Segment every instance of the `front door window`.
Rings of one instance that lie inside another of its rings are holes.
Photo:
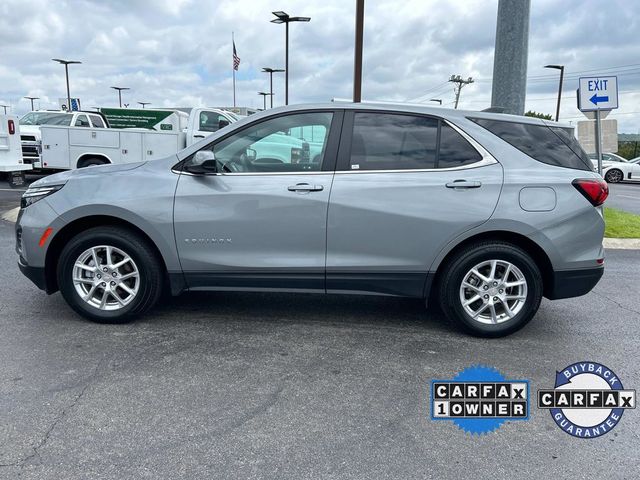
[[[266,172],[288,172],[321,171],[327,140],[333,115],[331,112],[315,112],[289,115],[275,118],[249,127],[213,145],[213,151],[222,171],[227,173]]]

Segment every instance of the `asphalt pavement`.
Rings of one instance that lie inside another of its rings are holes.
[[[85,321],[68,308],[59,294],[46,296],[17,271],[12,223],[0,222],[0,478],[51,479],[265,478],[284,479],[543,478],[640,478],[639,410],[627,410],[617,428],[602,437],[588,440],[573,438],[557,428],[548,411],[532,406],[530,420],[508,422],[496,431],[479,437],[464,432],[449,421],[430,421],[429,386],[431,379],[447,379],[474,363],[495,366],[508,378],[531,380],[531,390],[553,387],[556,370],[578,361],[597,361],[613,369],[627,388],[640,388],[638,295],[640,250],[607,250],[606,274],[592,293],[580,298],[551,302],[544,299],[537,317],[523,330],[507,338],[490,340],[472,338],[453,330],[437,311],[425,311],[420,301],[388,297],[294,294],[194,293],[168,300],[143,319],[125,326],[99,325]]]
[[[610,194],[605,203],[605,207],[611,207],[640,215],[640,183],[621,183],[617,184],[609,184]]]

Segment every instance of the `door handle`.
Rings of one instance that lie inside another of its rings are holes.
[[[205,138],[204,135],[193,135],[194,138]]]
[[[313,185],[306,183],[297,183],[299,184],[289,186],[287,191],[296,192],[305,192],[322,191],[324,187],[321,185]]]
[[[461,189],[467,189],[478,188],[482,185],[480,181],[470,181],[459,179],[461,180],[456,180],[445,184],[446,188]]]

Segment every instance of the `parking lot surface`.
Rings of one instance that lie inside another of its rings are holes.
[[[640,184],[624,183],[618,184],[609,184],[610,194],[605,204],[606,207],[612,207],[640,215]]]
[[[0,220],[0,478],[76,479],[127,478],[400,478],[556,477],[561,478],[636,478],[640,477],[638,410],[628,410],[615,430],[601,438],[586,440],[573,438],[557,428],[547,410],[538,410],[533,400],[530,421],[505,423],[498,431],[474,438],[451,423],[430,421],[429,380],[449,378],[472,364],[492,365],[509,378],[531,380],[531,390],[553,387],[556,370],[578,361],[598,361],[616,371],[627,389],[640,387],[638,290],[640,251],[607,251],[606,274],[593,292],[581,298],[554,302],[545,301],[530,326],[510,337],[494,340],[475,339],[454,331],[436,310],[425,311],[420,301],[387,297],[357,297],[296,294],[197,293],[167,300],[149,315],[135,323],[120,326],[91,324],[70,311],[59,294],[47,297],[17,271],[12,224]]]

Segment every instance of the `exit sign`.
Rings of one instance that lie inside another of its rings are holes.
[[[578,107],[581,111],[610,110],[618,108],[618,89],[616,76],[603,76],[601,77],[580,77],[579,82]]]

